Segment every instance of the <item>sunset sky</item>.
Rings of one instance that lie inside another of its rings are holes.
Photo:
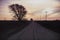
[[[47,10],[47,16],[48,20],[57,20],[55,19],[60,20],[60,11],[59,12],[55,12],[56,10],[60,10],[60,5],[59,6],[60,2],[56,0],[0,0],[0,20],[12,20],[13,16],[13,14],[8,7],[9,7],[9,5],[13,4],[17,4],[22,5],[26,8],[27,12],[26,17],[23,17],[29,20],[31,19],[29,18],[33,18],[35,20],[41,20],[39,19],[43,20],[47,20],[45,19],[46,13],[45,13]]]

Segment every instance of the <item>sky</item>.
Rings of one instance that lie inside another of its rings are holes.
[[[45,15],[46,17],[46,13],[45,13],[47,10],[47,19],[50,20],[57,20],[55,19],[60,20],[60,12],[54,12],[59,9],[60,9],[60,4],[59,6],[60,2],[59,0],[0,0],[0,20],[12,20],[13,16],[13,12],[12,14],[11,10],[7,7],[12,4],[17,4],[22,5],[26,8],[27,12],[26,16],[24,18],[28,19],[29,21],[32,17],[32,19],[37,20],[46,20]]]

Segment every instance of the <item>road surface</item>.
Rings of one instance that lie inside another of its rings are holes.
[[[44,27],[37,23],[32,21],[29,25],[26,26],[28,27],[26,27],[22,30],[18,32],[15,34],[14,34],[7,39],[10,40],[59,40],[59,37],[60,35],[57,33]]]

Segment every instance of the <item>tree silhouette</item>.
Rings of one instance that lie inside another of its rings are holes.
[[[27,12],[25,8],[24,7],[24,6],[17,4],[13,4],[8,7],[12,10],[10,11],[13,11],[15,15],[13,17],[17,19],[18,21],[22,20],[25,15]]]

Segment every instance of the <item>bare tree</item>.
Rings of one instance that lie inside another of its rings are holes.
[[[13,11],[15,15],[13,17],[17,19],[18,21],[22,20],[25,15],[27,12],[25,8],[24,7],[24,6],[16,4],[13,4],[8,7],[12,10],[10,11]]]

